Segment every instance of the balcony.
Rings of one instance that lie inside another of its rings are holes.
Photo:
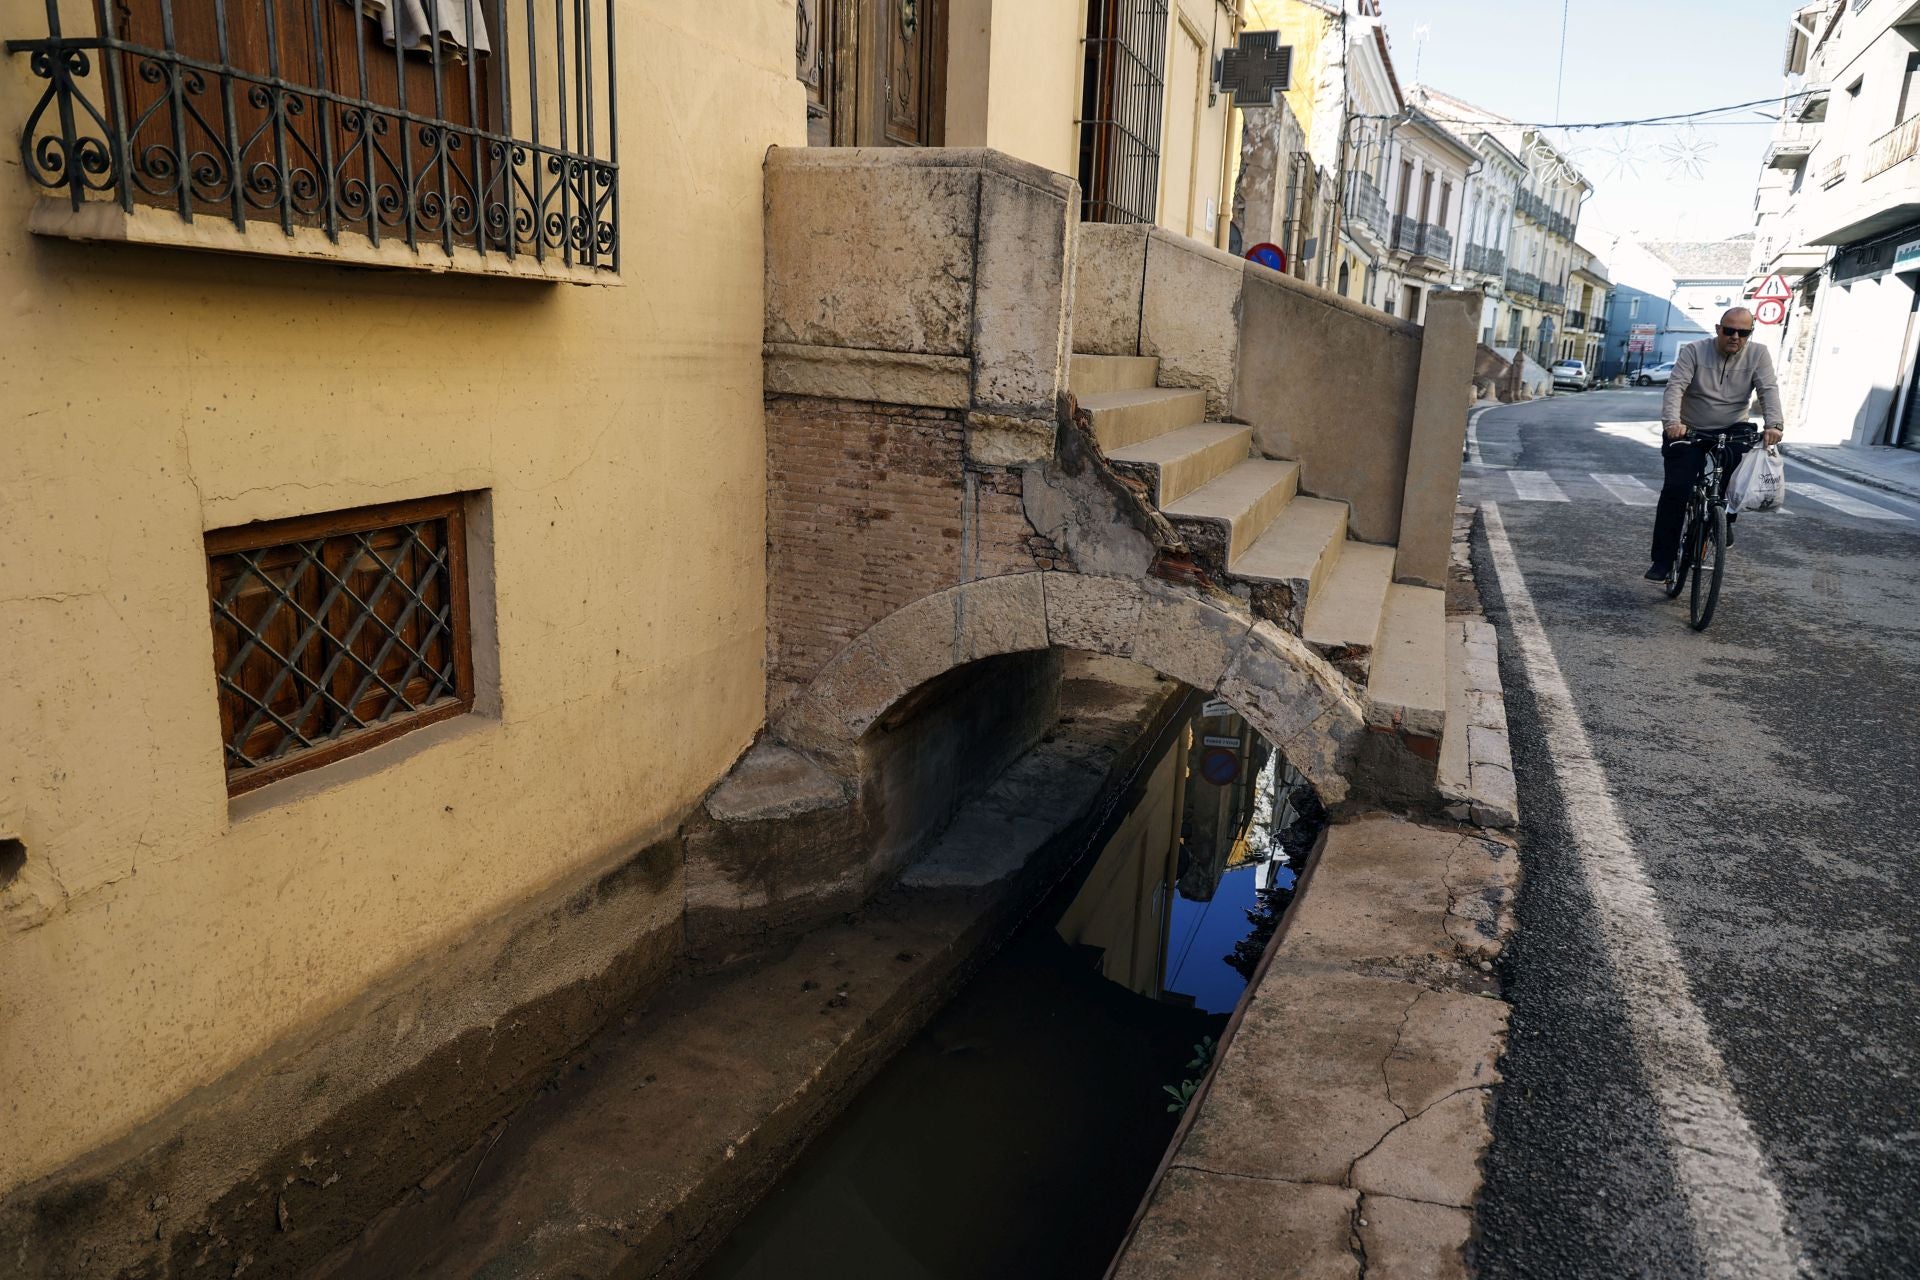
[[[1537,299],[1540,295],[1541,284],[1538,278],[1529,273],[1510,269],[1506,274],[1506,286],[1509,293],[1517,296]]]
[[[1372,233],[1373,237],[1383,244],[1387,242],[1390,224],[1384,199],[1369,175],[1363,172],[1356,172],[1353,196],[1352,219]]]
[[[1818,123],[1788,123],[1780,126],[1775,132],[1764,158],[1765,165],[1772,168],[1789,169],[1804,165],[1819,137],[1820,127]]]
[[[173,0],[120,0],[97,7],[49,0],[45,35],[7,42],[43,85],[20,134],[23,169],[44,195],[29,222],[35,232],[374,265],[604,283],[616,280],[619,266],[614,0],[581,0],[542,15],[495,0],[429,0],[425,10],[397,4],[398,37],[384,33],[378,5],[354,3],[197,5],[177,23]]]
[[[1539,287],[1539,297],[1543,306],[1559,307],[1563,305],[1565,300],[1565,290],[1564,286],[1541,283]]]
[[[1920,139],[1920,115],[1916,115],[1874,141],[1868,149],[1861,179],[1870,179],[1913,157]]]
[[[1476,244],[1470,243],[1463,248],[1463,269],[1467,272],[1499,278],[1504,275],[1505,265],[1503,251]]]
[[[1420,222],[1406,215],[1395,215],[1392,226],[1391,249],[1444,264],[1450,260],[1452,248],[1452,233],[1437,225]]]
[[[1836,157],[1824,165],[1818,174],[1817,185],[1823,189],[1830,188],[1845,179],[1850,161],[1849,155],[1843,154]]]
[[[1585,331],[1588,327],[1587,322],[1588,318],[1585,312],[1575,309],[1569,309],[1566,314],[1566,328],[1571,331]]]

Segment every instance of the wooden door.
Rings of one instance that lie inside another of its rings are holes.
[[[940,146],[944,140],[947,32],[945,0],[798,0],[797,72],[807,89],[809,144],[848,146]]]

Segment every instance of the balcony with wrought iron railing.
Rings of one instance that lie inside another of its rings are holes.
[[[23,170],[44,196],[33,215],[34,230],[87,238],[118,238],[251,253],[592,282],[616,279],[619,266],[615,0],[575,0],[546,9],[499,0],[434,0],[386,6],[376,0],[113,0],[46,0],[46,32],[7,41],[42,85],[20,133]]]
[[[1350,217],[1372,233],[1377,239],[1384,243],[1388,238],[1390,226],[1385,200],[1370,176],[1364,172],[1355,172]]]
[[[1874,141],[1867,150],[1862,179],[1870,179],[1913,157],[1920,142],[1920,114],[1917,114]]]
[[[1570,331],[1586,331],[1588,319],[1586,312],[1576,309],[1569,309],[1566,314],[1566,328]]]
[[[1539,288],[1539,298],[1544,306],[1558,307],[1563,305],[1565,300],[1565,286],[1549,284],[1543,282]]]
[[[1390,246],[1393,250],[1443,263],[1450,261],[1452,249],[1452,237],[1449,231],[1435,224],[1425,223],[1407,215],[1396,215],[1393,221]]]
[[[1510,269],[1506,274],[1506,286],[1509,293],[1521,297],[1538,298],[1540,293],[1540,280],[1530,273]]]
[[[1496,277],[1502,276],[1504,272],[1504,255],[1502,251],[1470,242],[1463,249],[1462,259],[1463,269],[1471,273]]]
[[[1818,186],[1823,189],[1835,186],[1846,178],[1850,160],[1849,155],[1841,154],[1826,162],[1820,169],[1817,180]]]

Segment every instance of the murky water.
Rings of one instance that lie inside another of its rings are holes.
[[[1103,1272],[1175,1129],[1183,1086],[1197,1079],[1292,888],[1292,858],[1313,835],[1318,805],[1237,716],[1213,704],[1168,735],[1140,776],[1129,805],[1087,835],[1099,849],[955,999],[897,1055],[724,1244],[701,1274],[707,1280],[960,1280],[990,1277],[1097,1277]]]

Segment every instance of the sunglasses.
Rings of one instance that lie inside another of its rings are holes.
[[[1753,328],[1735,328],[1724,326],[1719,326],[1719,331],[1723,336],[1747,338],[1753,334]]]

